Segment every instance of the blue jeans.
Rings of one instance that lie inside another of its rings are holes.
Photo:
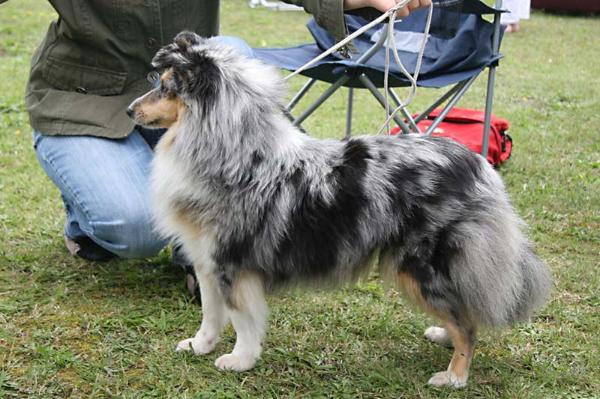
[[[149,176],[154,144],[165,130],[152,130],[136,127],[128,137],[120,139],[111,139],[88,136],[49,136],[34,130],[34,146],[38,160],[48,176],[60,190],[66,211],[64,234],[71,239],[86,236],[105,249],[123,258],[142,258],[156,255],[168,242],[155,232],[152,223],[149,193]],[[252,57],[252,49],[242,40],[231,37],[217,37],[212,39],[232,46]]]

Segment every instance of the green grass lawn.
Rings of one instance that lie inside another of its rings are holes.
[[[263,358],[254,370],[239,374],[218,372],[212,364],[218,355],[231,350],[235,336],[229,327],[215,353],[202,358],[174,352],[176,341],[192,336],[198,327],[201,312],[184,291],[182,273],[170,266],[166,252],[155,259],[91,264],[68,256],[62,240],[63,213],[58,192],[39,167],[31,146],[31,133],[23,100],[30,55],[55,15],[46,1],[12,0],[0,8],[0,397],[381,397],[600,398],[600,244],[600,70],[598,66],[600,21],[597,17],[558,16],[535,12],[519,33],[505,38],[502,49],[505,57],[498,72],[494,113],[511,121],[514,144],[513,156],[501,170],[516,207],[530,226],[530,234],[553,273],[555,284],[550,304],[530,322],[506,331],[481,334],[468,387],[461,391],[427,387],[429,375],[446,368],[452,352],[425,341],[421,333],[432,321],[410,307],[396,293],[384,291],[375,279],[354,287],[327,293],[290,293],[269,299],[272,312]],[[308,15],[300,12],[276,12],[247,8],[245,0],[225,0],[222,9],[222,32],[247,39],[254,46],[290,45],[310,40],[304,25]],[[342,137],[345,93],[338,93],[305,125],[314,135]],[[380,125],[385,113],[362,92],[356,101],[356,131],[375,131]],[[480,79],[461,105],[482,108],[486,79]],[[418,91],[415,110],[430,101],[438,92]],[[290,86],[298,88],[303,79],[295,79]]]

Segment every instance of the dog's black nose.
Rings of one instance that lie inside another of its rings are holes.
[[[133,117],[134,112],[133,108],[129,107],[128,107],[126,111],[127,115],[131,118]]]

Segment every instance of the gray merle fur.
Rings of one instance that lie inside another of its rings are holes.
[[[261,276],[268,289],[301,282],[312,283],[347,281],[367,272],[374,259],[379,259],[384,277],[407,272],[417,281],[428,305],[457,319],[468,319],[482,325],[503,326],[525,318],[547,298],[550,282],[548,270],[535,254],[522,232],[523,224],[511,205],[499,175],[482,157],[447,139],[408,135],[394,137],[366,136],[343,141],[315,139],[299,132],[279,111],[284,91],[283,82],[272,68],[238,54],[234,50],[187,33],[156,54],[153,65],[160,70],[172,68],[179,96],[188,107],[172,149],[177,166],[178,180],[158,194],[168,197],[173,207],[182,206],[198,226],[210,226],[215,238],[214,251],[211,255],[223,295],[228,298],[242,270],[250,270]],[[177,237],[179,232],[163,226],[165,234]]]

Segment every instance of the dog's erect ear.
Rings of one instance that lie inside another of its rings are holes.
[[[189,47],[198,44],[203,43],[204,39],[196,33],[188,31],[182,31],[175,37],[174,42],[175,44],[185,51]]]
[[[175,64],[185,62],[186,60],[179,48],[174,42],[161,48],[155,55],[151,63],[154,68],[161,71],[169,68]]]
[[[213,58],[207,55],[206,51],[199,51],[197,52],[189,52],[185,55],[188,59],[189,63],[183,64],[177,64],[173,65],[174,78],[178,82],[178,86],[181,91],[204,98],[211,97],[215,95],[219,80],[221,75],[220,71]]]
[[[172,74],[169,80],[171,91],[181,94],[188,94],[206,99],[214,99],[221,74],[209,46],[204,46],[206,39],[192,32],[184,31],[177,35],[173,43],[163,47],[157,53],[153,59],[152,64],[156,69],[161,70],[171,69]]]
[[[157,52],[152,61],[153,67],[157,69],[162,70],[169,68],[175,65],[180,65],[189,62],[189,58],[188,49],[195,45],[203,43],[205,39],[193,32],[187,31],[183,31],[176,36],[173,43],[170,44],[163,47]]]

